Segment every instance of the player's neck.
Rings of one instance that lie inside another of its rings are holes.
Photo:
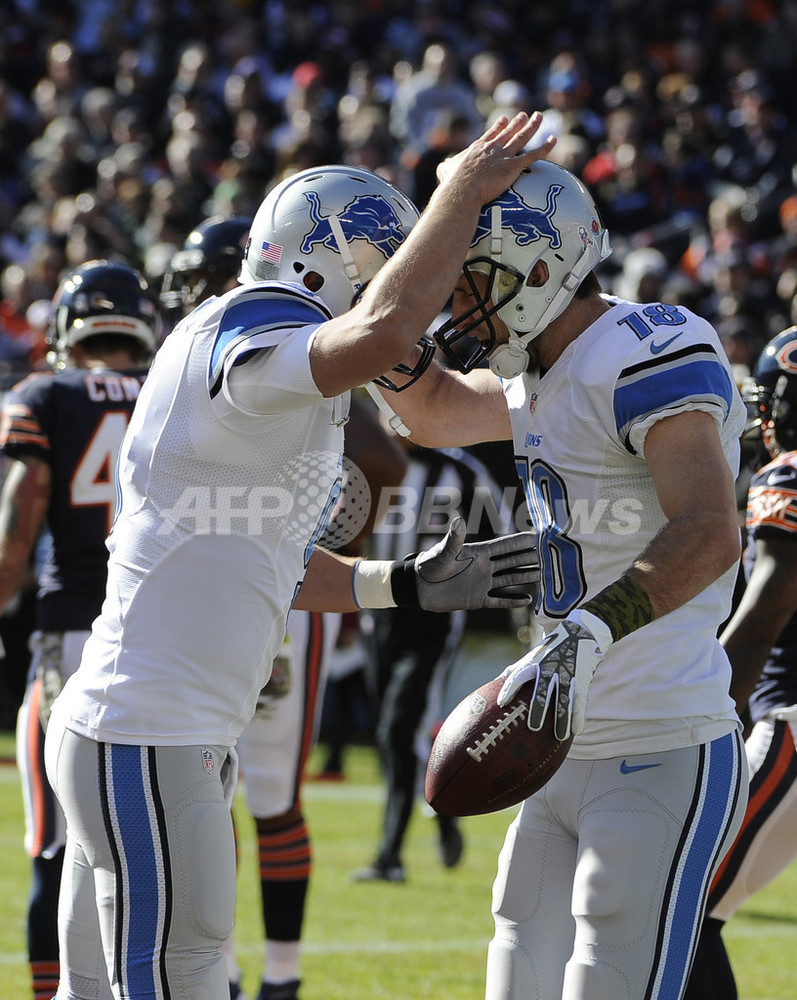
[[[550,369],[566,348],[605,313],[612,305],[596,294],[582,299],[576,298],[571,301],[559,317],[555,320],[531,343],[535,350],[537,366],[545,370]]]

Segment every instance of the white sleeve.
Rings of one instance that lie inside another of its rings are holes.
[[[280,344],[264,347],[258,347],[257,336],[247,342],[245,353],[231,355],[225,363],[222,393],[228,403],[241,412],[257,415],[277,414],[315,404],[323,397],[313,381],[308,352],[318,326],[312,326],[286,332],[285,338]]]
[[[703,400],[698,401],[692,400],[676,406],[649,414],[645,418],[638,421],[630,428],[628,435],[629,443],[637,455],[643,456],[645,443],[647,435],[652,426],[660,420],[683,412],[696,411],[708,412],[715,420],[719,432],[722,432],[725,419],[725,412],[717,404]]]
[[[208,387],[216,409],[254,415],[272,415],[316,404],[322,397],[312,378],[309,357],[309,348],[316,329],[331,316],[317,297],[303,288],[286,283],[264,283],[240,288],[221,299],[208,370]]]

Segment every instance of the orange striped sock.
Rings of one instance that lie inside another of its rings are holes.
[[[53,961],[34,961],[30,963],[32,978],[34,1000],[52,1000],[58,988],[60,969],[59,960]]]
[[[303,880],[309,878],[311,862],[311,848],[307,828],[303,819],[293,826],[275,832],[259,832],[258,837],[260,875],[261,881]]]

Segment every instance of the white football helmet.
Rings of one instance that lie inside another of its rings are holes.
[[[435,340],[457,369],[468,373],[487,357],[491,368],[502,377],[513,377],[525,371],[528,363],[527,344],[547,327],[567,306],[584,277],[611,254],[608,232],[604,229],[593,199],[579,179],[562,167],[542,159],[524,171],[513,185],[498,198],[484,206],[462,271],[473,293],[476,303],[460,315],[455,315],[435,332]],[[492,334],[467,356],[453,346],[483,322]],[[549,269],[549,280],[540,288],[526,284],[530,273],[537,261],[544,260]],[[491,318],[496,313],[510,330],[510,342],[498,346]],[[474,284],[473,271],[488,277],[484,293]]]
[[[270,279],[298,283],[318,294],[334,317],[347,312],[382,265],[399,249],[419,217],[418,209],[398,188],[369,170],[338,164],[307,169],[282,180],[265,198],[253,219],[238,281],[244,284]],[[386,374],[373,381],[394,392],[407,388],[429,367],[436,349],[433,340],[423,336],[418,343],[417,361],[414,365],[400,364],[391,370],[401,377],[397,383]]]
[[[362,168],[333,165],[304,170],[283,180],[265,198],[253,220],[239,278],[243,284],[265,280],[278,280],[302,284],[318,294],[335,317],[349,310],[367,283],[402,244],[418,218],[418,210],[396,187],[374,173]]]

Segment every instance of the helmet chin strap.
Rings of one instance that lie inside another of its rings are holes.
[[[379,390],[372,382],[368,382],[364,387],[386,419],[392,430],[401,437],[410,437],[411,431],[404,423],[402,419],[390,406]]]
[[[510,329],[510,335],[507,343],[497,346],[488,357],[488,363],[491,370],[498,376],[502,378],[513,378],[525,372],[528,366],[529,358],[526,348],[526,342],[515,332]],[[491,210],[491,239],[490,256],[495,261],[500,262],[503,242],[502,217],[502,210],[500,206],[494,204]]]
[[[344,268],[344,273],[351,284],[354,294],[360,291],[363,283],[359,271],[344,233],[339,218],[336,214],[332,214],[327,219],[338,246]]]
[[[489,367],[497,375],[502,378],[514,378],[527,370],[529,359],[525,341],[515,333],[511,331],[508,343],[497,346],[488,358]]]

